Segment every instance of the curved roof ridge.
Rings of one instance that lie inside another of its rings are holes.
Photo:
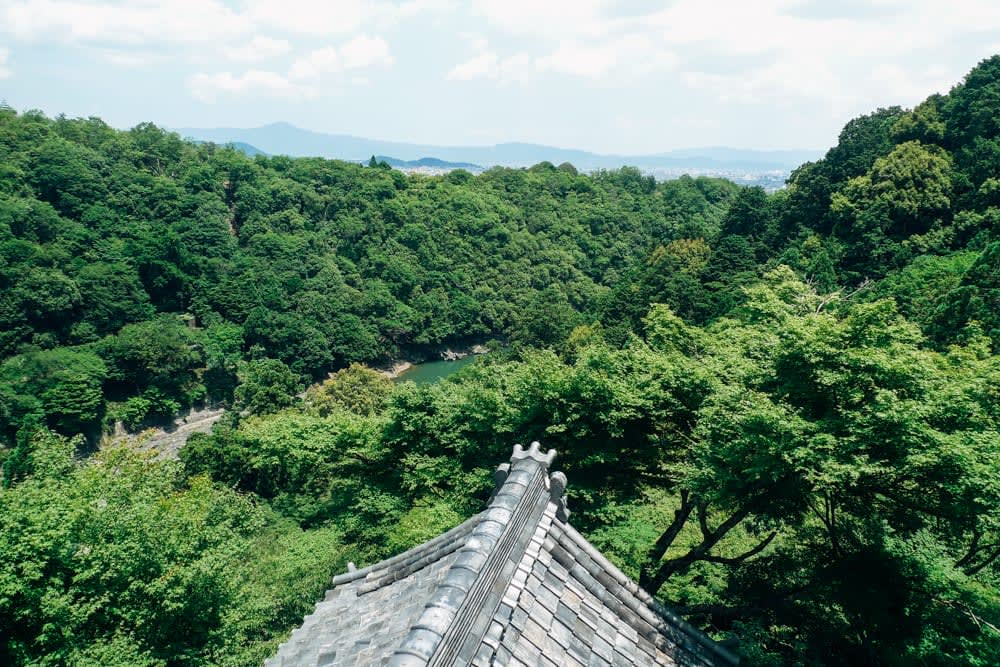
[[[526,452],[521,445],[516,445],[509,465],[498,466],[496,477],[499,486],[488,507],[460,549],[457,557],[406,637],[388,662],[391,667],[411,667],[451,663],[468,640],[486,629],[477,627],[486,617],[481,613],[485,604],[499,605],[501,595],[493,589],[502,572],[520,559],[519,555],[513,556],[518,550],[523,551],[526,545],[522,539],[527,525],[533,520],[537,522],[549,501],[547,467],[555,456],[555,449],[542,454],[536,441]]]
[[[387,570],[404,562],[411,562],[417,560],[426,555],[439,550],[443,543],[451,542],[467,535],[481,519],[485,511],[475,514],[462,523],[446,532],[428,541],[387,559],[383,560],[360,569],[355,569],[335,576],[332,581],[333,587],[363,578],[375,572]],[[439,556],[446,555],[449,551],[438,552]]]

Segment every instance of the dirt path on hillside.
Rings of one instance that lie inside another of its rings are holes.
[[[145,451],[155,451],[158,458],[175,459],[189,436],[194,433],[209,433],[214,425],[225,413],[224,408],[207,408],[199,410],[193,410],[183,417],[178,417],[169,428],[151,428],[138,433],[127,433],[120,427],[111,439],[112,444],[127,442],[133,443],[138,449]]]

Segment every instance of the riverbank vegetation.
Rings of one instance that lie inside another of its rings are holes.
[[[489,493],[491,468],[508,457],[512,443],[537,439],[561,452],[575,525],[642,585],[714,636],[737,635],[745,664],[993,665],[1000,650],[1000,167],[1000,56],[982,62],[949,95],[934,95],[913,109],[886,108],[850,121],[823,160],[801,166],[777,194],[704,178],[657,183],[631,168],[583,176],[567,165],[428,178],[325,160],[254,157],[210,145],[192,145],[149,125],[118,133],[100,122],[0,111],[0,352],[0,416],[5,446],[0,510],[0,661],[15,664],[251,665],[268,655],[348,559],[365,564],[428,539],[480,509]],[[140,425],[206,399],[238,407],[213,433],[192,436],[176,461],[154,461],[123,448],[81,456],[110,421]],[[438,384],[395,384],[353,362],[381,362],[409,349],[494,337],[510,343]],[[327,379],[298,398],[304,382]]]

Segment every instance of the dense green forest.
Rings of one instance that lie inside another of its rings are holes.
[[[801,166],[777,194],[702,177],[658,183],[631,168],[586,175],[565,164],[426,177],[326,160],[255,156],[208,144],[192,144],[148,124],[118,132],[96,119],[74,120],[0,108],[0,443],[0,663],[19,665],[254,665],[270,654],[348,560],[368,563],[430,538],[480,509],[489,492],[491,468],[508,457],[512,443],[538,439],[561,452],[557,465],[567,472],[574,524],[642,585],[715,637],[738,636],[744,664],[996,665],[1000,642],[1000,60],[984,60],[947,95],[934,95],[913,109],[883,108],[849,122],[823,160]],[[116,421],[136,430],[206,402],[233,408],[211,434],[192,435],[177,462],[98,442]],[[449,345],[493,340],[493,353],[438,384],[394,384],[364,366]]]

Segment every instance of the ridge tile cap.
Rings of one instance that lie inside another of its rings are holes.
[[[557,454],[556,449],[550,449],[543,454],[540,448],[541,446],[538,441],[531,441],[528,451],[520,444],[515,444],[510,460],[512,464],[518,461],[529,459],[537,462],[543,465],[546,469],[551,465]]]

